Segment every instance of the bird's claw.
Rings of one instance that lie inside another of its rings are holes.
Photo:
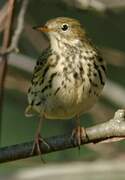
[[[41,143],[45,144],[49,149],[49,146],[47,142],[42,138],[41,138],[40,134],[37,134],[34,140],[33,146],[32,149],[31,154],[32,156],[37,149],[37,151],[38,155],[42,155],[42,151],[40,147],[40,143]]]
[[[80,126],[76,127],[75,129],[73,129],[72,133],[72,137],[74,141],[74,143],[76,146],[77,144],[80,150],[80,146],[85,139],[87,135],[86,136],[86,131],[84,127],[81,127]]]

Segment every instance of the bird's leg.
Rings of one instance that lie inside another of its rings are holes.
[[[80,146],[82,142],[82,140],[83,142],[86,137],[86,132],[85,128],[80,126],[80,119],[78,115],[77,114],[76,121],[76,127],[73,129],[72,134],[73,139],[75,144],[77,144],[80,149]]]
[[[43,138],[41,138],[40,132],[43,119],[44,118],[40,118],[37,130],[36,132],[34,141],[31,153],[32,155],[34,152],[36,147],[36,149],[39,155],[43,154],[42,153],[40,146],[40,144],[41,142],[45,144],[49,147],[48,143],[46,142],[45,141]]]
[[[37,149],[38,154],[42,154],[40,148],[40,144],[39,144],[41,140],[40,131],[42,122],[42,118],[40,118],[37,130],[36,131],[36,132],[33,145],[32,149],[31,154],[33,154],[35,150],[35,146]]]

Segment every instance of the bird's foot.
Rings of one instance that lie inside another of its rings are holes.
[[[40,147],[40,143],[42,143],[49,147],[48,143],[42,138],[41,137],[39,133],[37,134],[36,134],[33,145],[31,153],[32,156],[36,150],[38,154],[38,155],[42,155],[42,149]]]
[[[86,132],[85,128],[83,127],[77,126],[79,127],[75,127],[77,128],[73,129],[72,133],[72,137],[74,141],[74,143],[76,146],[77,144],[80,150],[80,146],[85,139],[87,135]]]

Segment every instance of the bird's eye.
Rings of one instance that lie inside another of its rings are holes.
[[[69,28],[67,24],[63,24],[61,28],[64,32],[65,31]]]

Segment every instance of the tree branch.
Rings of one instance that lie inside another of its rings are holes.
[[[18,15],[17,22],[17,26],[16,28],[13,36],[12,39],[10,46],[6,51],[6,53],[9,53],[13,51],[18,51],[18,42],[21,34],[23,30],[24,24],[24,19],[26,11],[29,1],[30,0],[23,0],[21,6],[20,11]]]
[[[93,143],[100,143],[117,141],[125,139],[125,110],[122,109],[117,111],[112,119],[108,121],[101,124],[99,124],[89,128],[86,128],[86,132],[87,136],[86,137],[82,143],[84,146],[84,144]],[[31,153],[33,142],[32,140],[32,142],[28,142],[20,144],[14,145],[8,147],[4,147],[0,149],[0,161],[1,163],[26,158],[37,155],[37,152],[34,152],[34,154],[32,156]],[[77,147],[77,145],[75,145],[73,140],[71,137],[71,133],[67,134],[53,137],[46,138],[45,141],[49,144],[49,148],[46,144],[41,143],[40,145],[41,151],[42,149],[42,154],[45,154],[50,153],[55,151],[59,151],[70,148]]]
[[[1,70],[0,75],[0,129],[1,131],[2,111],[3,105],[4,91],[5,77],[6,77],[8,62],[8,54],[15,50],[17,51],[18,47],[17,48],[18,44],[19,38],[23,29],[24,22],[24,18],[26,10],[29,0],[23,0],[21,6],[20,11],[18,15],[17,22],[17,26],[13,36],[11,36],[10,31],[11,31],[12,23],[13,12],[15,0],[8,0],[7,18],[6,19],[4,32],[3,39],[3,43],[0,56],[1,60],[0,65]],[[11,44],[10,42],[11,40]]]
[[[0,10],[0,32],[4,30],[5,26],[8,13],[9,8],[8,7],[8,2],[6,2],[2,8]]]
[[[117,1],[119,0],[109,0],[111,1],[103,0],[63,0],[67,5],[76,7],[77,8],[81,9],[85,10],[83,9],[88,9],[92,8],[93,10],[101,12],[105,12],[107,10],[113,10],[111,11],[118,9],[123,9],[125,6],[125,0]]]
[[[4,31],[3,39],[2,50],[3,52],[6,51],[7,47],[8,48],[10,42],[11,34],[10,36],[11,27],[12,23],[13,11],[15,0],[8,0],[8,11],[7,18]],[[3,55],[1,58],[0,67],[1,68],[0,71],[1,71],[0,74],[0,133],[1,131],[2,115],[3,101],[4,95],[4,91],[5,79],[7,71],[7,61],[8,57],[7,55]]]
[[[9,54],[14,51],[18,52],[19,51],[18,46],[19,39],[21,34],[23,30],[24,24],[24,19],[26,11],[29,1],[30,0],[23,0],[21,6],[17,19],[17,25],[12,37],[11,42],[9,47],[3,51],[1,52],[0,50],[0,56],[3,56]]]

